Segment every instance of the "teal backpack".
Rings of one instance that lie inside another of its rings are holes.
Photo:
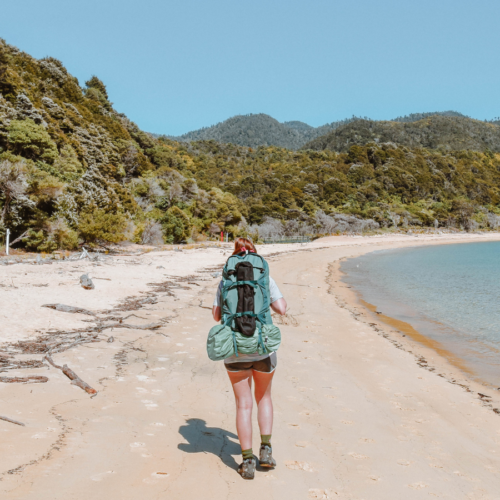
[[[230,256],[227,261],[222,274],[223,284],[221,295],[221,324],[215,326],[210,330],[207,341],[207,352],[210,359],[217,362],[235,355],[257,353],[262,355],[276,351],[279,347],[281,342],[281,334],[279,328],[273,325],[270,310],[269,269],[266,260],[256,253],[241,252],[240,254]]]

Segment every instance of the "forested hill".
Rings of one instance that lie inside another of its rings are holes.
[[[349,122],[356,118],[334,122],[316,128],[300,121],[293,121],[281,123],[267,114],[250,114],[236,116],[215,125],[187,133],[179,137],[169,137],[174,140],[183,141],[214,140],[220,143],[226,143],[255,148],[261,146],[276,146],[294,150],[300,149],[303,145],[317,137],[327,133],[341,125]]]
[[[356,117],[334,122],[318,127],[313,127],[301,121],[292,121],[281,123],[267,114],[238,115],[215,125],[190,132],[178,137],[169,138],[183,142],[206,140],[214,140],[220,143],[229,143],[253,148],[272,145],[294,150],[305,149],[322,149],[326,148],[342,152],[351,144],[365,144],[373,140],[383,141],[391,141],[410,146],[441,147],[453,150],[461,147],[479,150],[491,148],[488,144],[500,145],[497,139],[475,140],[486,132],[486,136],[491,136],[491,129],[486,122],[471,119],[456,111],[415,113],[388,121],[376,121],[365,118]],[[492,120],[489,125],[498,123]],[[410,125],[416,122],[422,122],[415,125]]]
[[[213,126],[190,132],[176,139],[183,141],[214,140],[220,143],[232,143],[238,145],[256,148],[256,147],[272,145],[284,147],[290,149],[297,149],[304,143],[302,131],[292,127],[288,127],[269,116],[265,114],[252,114],[250,115],[242,115],[236,116]]]
[[[124,115],[115,110],[103,82],[95,76],[82,85],[66,69],[60,61],[51,57],[38,60],[0,39],[0,245],[4,242],[6,229],[10,228],[14,245],[40,251],[51,251],[57,248],[75,249],[80,244],[97,245],[128,240],[145,243],[179,242],[231,224],[236,225],[242,221],[241,202],[236,197],[217,188],[199,189],[189,168],[193,165],[192,158],[173,146],[171,141],[161,141],[142,131]]]
[[[145,133],[114,108],[104,83],[94,75],[82,86],[57,59],[49,57],[38,60],[0,40],[0,252],[9,228],[13,246],[46,253],[59,249],[75,249],[82,245],[104,246],[126,240],[146,244],[190,242],[217,238],[221,230],[236,236],[250,236],[256,240],[269,235],[297,235],[424,226],[465,228],[498,228],[500,224],[500,155],[493,146],[497,126],[463,118],[431,117],[412,123],[404,121],[387,126],[411,130],[417,148],[398,145],[397,141],[376,143],[370,132],[378,124],[357,119],[338,128],[341,132],[352,130],[337,145],[342,152],[328,150],[328,143],[318,145],[321,151],[288,149],[274,146],[247,147],[210,141],[179,142]],[[463,127],[449,125],[449,141],[458,151],[440,151],[421,139],[430,136],[424,123],[463,123]],[[256,122],[265,122],[275,131],[279,129],[292,143],[299,135],[312,132],[308,125],[297,121],[280,124],[266,115],[254,115]],[[360,134],[359,124],[366,128],[367,145],[346,144],[342,141]],[[478,134],[462,143],[455,136],[472,122]],[[480,143],[485,152],[466,150]]]
[[[349,150],[352,145],[365,145],[372,142],[378,143],[391,142],[412,148],[421,147],[446,151],[467,150],[500,152],[500,127],[495,123],[489,123],[461,116],[442,116],[434,115],[415,121],[406,121],[402,118],[397,121],[385,121],[357,120],[339,127],[325,135],[315,139],[305,145],[304,149],[322,150],[327,149],[340,152]]]

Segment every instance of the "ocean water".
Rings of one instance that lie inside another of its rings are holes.
[[[420,333],[433,340],[439,342],[444,349],[462,361],[472,377],[498,388],[500,384],[500,242],[484,242],[423,247],[373,252],[358,258],[346,260],[340,269],[346,274],[342,279],[355,288],[363,300],[377,307],[377,311],[392,318],[408,323]]]

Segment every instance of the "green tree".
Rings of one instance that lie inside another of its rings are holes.
[[[78,232],[84,243],[90,244],[92,246],[102,243],[117,243],[126,240],[125,233],[128,225],[127,218],[122,214],[117,214],[109,213],[101,209],[93,210],[95,211],[83,213],[80,218],[78,225]]]
[[[57,170],[59,172],[63,174],[72,174],[81,173],[83,169],[81,164],[73,148],[67,143],[61,150],[58,158],[54,161],[54,166]]]
[[[15,154],[34,160],[41,160],[51,164],[57,159],[58,153],[56,145],[52,140],[50,136],[43,126],[37,124],[31,119],[25,120],[12,120],[8,128],[8,148]]]
[[[107,100],[109,99],[109,98],[105,84],[96,76],[94,74],[89,80],[85,82],[86,87],[98,90],[103,97]]]
[[[179,243],[188,239],[191,231],[191,224],[188,217],[181,209],[176,206],[172,206],[167,211],[160,221],[161,222],[166,243]]]

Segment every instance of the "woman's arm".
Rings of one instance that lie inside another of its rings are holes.
[[[219,306],[213,306],[212,313],[213,317],[216,322],[219,322],[221,319],[221,307]]]
[[[284,298],[281,298],[271,303],[271,308],[277,313],[281,315],[285,315],[286,313],[287,304]]]

